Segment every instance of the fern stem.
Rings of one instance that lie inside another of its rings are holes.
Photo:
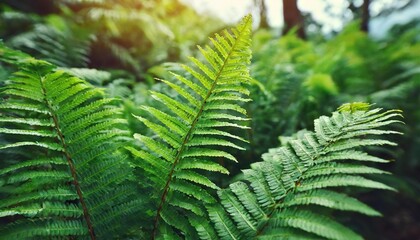
[[[241,36],[238,36],[235,41],[227,55],[210,88],[207,94],[203,99],[200,108],[191,125],[187,133],[183,139],[182,143],[176,154],[175,159],[165,185],[157,211],[154,222],[154,226],[151,239],[155,239],[156,237],[160,216],[160,212],[162,211],[165,201],[166,203],[166,198],[169,191],[169,187],[172,180],[175,169],[180,160],[182,154],[188,142],[203,111],[208,99],[216,86],[221,74],[226,66],[228,60],[232,54]],[[249,20],[249,18],[244,24],[242,29],[239,32],[240,35],[243,34]]]
[[[87,206],[82,193],[80,185],[78,181],[75,167],[71,156],[67,149],[67,146],[65,142],[64,136],[62,132],[59,124],[58,119],[51,105],[46,96],[47,96],[46,90],[43,81],[43,77],[39,76],[40,81],[43,94],[45,101],[54,123],[54,128],[58,135],[60,143],[63,147],[64,154],[69,166],[70,170],[73,180],[73,184],[75,187],[83,211],[83,215],[87,225],[89,234],[91,240],[96,240],[94,229],[92,224]]]

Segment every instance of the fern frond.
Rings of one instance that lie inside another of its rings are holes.
[[[23,58],[8,62],[16,64],[19,70],[9,80],[1,93],[0,133],[2,141],[0,147],[3,158],[0,170],[0,219],[4,224],[1,228],[1,239],[54,238],[80,238],[101,239],[125,233],[127,227],[124,223],[129,220],[128,216],[139,211],[140,203],[134,196],[136,189],[128,180],[132,175],[127,159],[119,152],[117,137],[123,135],[124,131],[117,128],[126,121],[119,118],[119,110],[111,105],[112,99],[104,99],[102,94],[84,81],[69,74],[44,61],[37,60],[23,55]],[[7,53],[3,56],[13,55],[14,51],[0,45],[0,52]]]
[[[313,211],[309,206],[320,206],[332,209],[356,212],[371,216],[380,216],[380,213],[358,200],[343,193],[339,193],[333,188],[353,186],[366,188],[395,190],[385,184],[366,178],[368,174],[385,174],[389,173],[373,167],[363,165],[364,161],[369,162],[388,162],[383,159],[369,155],[361,148],[366,146],[393,145],[395,143],[382,139],[375,138],[375,135],[400,134],[394,131],[381,129],[381,128],[402,121],[395,119],[402,115],[398,110],[384,111],[377,109],[369,110],[370,105],[362,103],[347,104],[342,107],[330,117],[323,116],[315,121],[315,132],[307,131],[288,141],[284,146],[270,150],[262,156],[264,161],[252,164],[250,169],[244,170],[243,181],[232,183],[228,189],[219,190],[218,194],[222,206],[208,206],[209,215],[220,238],[225,239],[311,239],[319,237],[330,239],[362,239],[359,235],[336,221]]]
[[[224,37],[216,34],[216,38],[210,38],[215,47],[199,48],[206,62],[201,61],[195,58],[190,59],[194,66],[182,66],[193,79],[174,74],[179,83],[161,80],[179,94],[179,98],[172,98],[162,93],[151,91],[152,97],[166,106],[170,114],[151,107],[142,107],[145,111],[155,117],[158,123],[140,116],[136,116],[141,122],[154,132],[156,136],[152,138],[135,134],[135,138],[141,141],[151,154],[141,151],[128,148],[134,155],[142,159],[134,162],[153,178],[153,188],[157,190],[153,195],[156,207],[153,235],[153,239],[168,230],[168,225],[175,228],[174,232],[183,235],[188,234],[184,231],[198,224],[198,211],[185,202],[192,202],[196,199],[209,203],[215,202],[210,189],[219,189],[216,184],[209,179],[205,172],[213,171],[225,174],[229,172],[216,160],[221,158],[237,162],[235,158],[224,149],[244,149],[233,141],[244,140],[226,131],[225,128],[248,128],[242,123],[248,119],[243,117],[247,111],[236,103],[250,100],[247,98],[248,90],[243,86],[249,84],[249,75],[247,67],[251,58],[250,48],[251,16],[246,16],[232,32],[225,31]],[[207,228],[201,227],[197,230],[198,235],[214,236]],[[188,218],[190,223],[181,220],[182,212]],[[157,170],[156,166],[165,166]]]

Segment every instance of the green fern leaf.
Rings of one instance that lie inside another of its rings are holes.
[[[115,100],[105,98],[84,81],[60,70],[48,63],[25,56],[21,61],[15,61],[19,70],[11,78],[2,92],[0,123],[0,134],[3,141],[0,146],[1,154],[7,159],[0,164],[0,220],[5,224],[0,227],[1,239],[65,238],[100,239],[123,234],[133,213],[138,212],[141,206],[140,201],[134,198],[136,190],[133,184],[128,181],[132,175],[131,170],[125,157],[118,151],[117,136],[123,136],[124,132],[116,127],[127,122],[118,118],[120,110],[108,104]],[[14,51],[0,45],[0,49],[10,55],[19,56],[19,52]]]
[[[182,65],[183,68],[193,79],[173,73],[178,83],[173,83],[167,80],[160,80],[179,94],[180,98],[174,98],[158,92],[152,91],[152,97],[163,104],[167,108],[169,113],[150,107],[142,108],[156,118],[157,122],[140,116],[136,116],[143,124],[154,132],[156,136],[148,137],[135,134],[134,137],[139,140],[152,156],[129,148],[132,153],[141,159],[135,160],[135,164],[153,177],[153,189],[157,189],[152,196],[156,205],[156,213],[152,238],[164,236],[164,231],[168,231],[168,225],[176,229],[172,230],[185,235],[187,230],[197,225],[195,214],[198,209],[193,210],[190,204],[186,204],[182,199],[192,197],[210,203],[215,202],[211,194],[211,189],[220,189],[203,172],[213,172],[228,173],[227,169],[220,165],[217,160],[222,158],[236,162],[236,158],[223,148],[245,149],[231,140],[246,141],[236,135],[226,132],[225,128],[249,128],[244,125],[246,110],[238,105],[238,102],[245,102],[250,100],[246,97],[249,93],[245,86],[250,80],[247,66],[251,56],[250,48],[251,16],[246,16],[238,26],[230,31],[225,31],[223,37],[219,35],[210,39],[214,47],[199,48],[207,62],[203,62],[196,58],[190,57],[193,66]],[[189,233],[194,239],[198,236],[213,236],[208,227],[199,227],[196,233]],[[183,212],[189,212],[190,219],[187,226],[178,224]],[[166,213],[162,214],[172,202],[177,203],[175,208],[171,210],[175,216],[170,216]],[[163,164],[154,161],[161,161],[170,163],[172,167],[160,170],[152,169]],[[167,178],[162,185],[162,177]]]
[[[344,108],[340,108],[340,112],[334,112],[331,117],[322,116],[315,121],[315,132],[305,132],[290,140],[282,147],[271,149],[261,157],[264,161],[252,164],[250,169],[244,170],[243,180],[233,183],[228,188],[218,192],[221,205],[209,207],[209,215],[220,238],[225,239],[315,239],[320,237],[330,239],[362,239],[359,235],[336,221],[314,212],[310,206],[314,205],[337,210],[356,212],[371,216],[380,216],[380,213],[356,199],[336,191],[333,187],[358,187],[390,190],[394,189],[382,183],[368,179],[363,175],[376,174],[388,174],[388,172],[372,167],[364,166],[362,162],[388,162],[383,159],[368,154],[359,147],[367,146],[396,145],[384,139],[373,138],[375,135],[400,134],[394,131],[379,128],[401,122],[394,118],[402,116],[397,110],[384,111],[380,109],[366,110],[366,104],[356,104]]]

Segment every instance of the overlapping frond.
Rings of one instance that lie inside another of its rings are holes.
[[[378,137],[390,134],[399,134],[394,131],[380,129],[382,127],[402,121],[395,119],[401,116],[398,110],[383,111],[379,108],[370,110],[368,104],[360,103],[345,104],[330,117],[323,116],[315,120],[315,132],[306,131],[280,148],[271,149],[263,157],[263,161],[252,164],[250,169],[244,170],[244,180],[233,183],[228,188],[218,192],[221,206],[216,205],[208,207],[209,215],[221,239],[314,239],[318,238],[337,239],[362,239],[358,234],[334,220],[304,207],[314,205],[339,210],[356,212],[371,216],[380,216],[380,213],[355,198],[351,197],[346,194],[337,192],[333,187],[355,186],[365,188],[394,190],[385,184],[364,177],[369,174],[386,174],[386,172],[373,167],[364,166],[368,162],[387,162],[386,160],[370,155],[361,148],[367,146],[390,145],[396,144]]]
[[[108,103],[114,100],[104,98],[100,90],[93,88],[84,81],[56,68],[51,64],[22,55],[20,60],[3,59],[17,64],[19,71],[14,73],[1,92],[2,100],[0,104],[0,153],[2,157],[0,173],[0,221],[4,223],[0,230],[0,239],[56,238],[101,239],[117,235],[127,228],[124,223],[128,214],[138,212],[139,206],[134,185],[126,181],[132,174],[127,160],[118,150],[118,141],[115,137],[127,134],[119,126],[126,121],[119,118],[119,110]],[[14,55],[12,50],[2,47],[0,51],[3,57]]]
[[[208,171],[224,173],[229,173],[217,160],[221,159],[236,161],[235,157],[228,153],[225,149],[229,148],[242,149],[238,142],[245,140],[228,132],[228,128],[246,128],[243,122],[249,120],[243,116],[247,112],[236,103],[250,100],[246,97],[249,93],[246,87],[249,81],[248,65],[251,57],[250,48],[251,16],[246,16],[238,26],[229,31],[225,31],[223,36],[216,34],[215,38],[210,38],[213,47],[199,47],[205,62],[192,57],[193,67],[183,66],[192,78],[173,74],[179,83],[162,80],[179,94],[180,98],[172,98],[162,93],[152,92],[153,97],[167,107],[167,112],[151,107],[142,107],[145,111],[155,117],[155,121],[136,116],[140,121],[155,133],[157,137],[149,137],[136,134],[135,138],[141,141],[147,150],[129,149],[138,159],[137,163],[150,177],[155,191],[154,195],[156,207],[153,236],[171,236],[180,235],[196,238],[194,231],[188,231],[193,225],[198,231],[198,235],[211,237],[215,236],[210,226],[206,226],[204,207],[196,202],[212,203],[216,200],[208,190],[220,188],[205,175]],[[184,221],[185,216],[190,222]]]

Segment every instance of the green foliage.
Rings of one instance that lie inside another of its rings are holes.
[[[221,28],[221,22],[213,18],[205,16],[200,16],[194,11],[176,0],[142,1],[94,1],[66,1],[61,0],[57,3],[69,20],[82,24],[93,36],[91,51],[91,59],[95,60],[94,66],[107,67],[113,67],[117,65],[135,74],[139,78],[144,78],[143,73],[150,67],[163,61],[184,60],[190,55],[195,44],[205,41],[207,34]]]
[[[153,23],[169,12],[153,8],[153,1],[81,1],[65,0],[58,3],[64,13],[79,12],[83,23],[99,23],[90,27],[101,30],[106,47],[99,45],[99,50],[110,49],[121,56],[137,77],[149,75],[169,75],[152,86],[136,82],[132,73],[76,68],[71,62],[63,69],[0,45],[0,59],[5,62],[0,119],[0,153],[4,159],[0,164],[0,205],[1,239],[21,238],[124,239],[360,239],[352,224],[340,223],[330,214],[335,210],[354,212],[370,216],[380,216],[380,212],[346,193],[349,187],[395,190],[374,176],[388,174],[373,164],[386,162],[387,154],[376,155],[377,150],[396,143],[384,138],[388,134],[400,134],[388,125],[400,122],[401,113],[397,110],[384,111],[362,101],[343,105],[330,117],[322,116],[312,123],[312,119],[344,100],[353,100],[352,93],[340,95],[350,87],[335,78],[341,75],[342,64],[353,57],[353,53],[324,44],[321,54],[310,44],[290,35],[268,44],[257,42],[257,58],[251,66],[255,79],[250,78],[248,67],[251,57],[251,17],[247,16],[234,28],[210,39],[212,46],[199,47],[202,56],[190,58],[192,65],[182,65],[183,74],[172,64],[172,73],[166,74],[159,65],[146,71],[136,60],[143,53],[157,61],[164,59],[146,44],[136,49],[128,48],[122,40],[137,41],[129,32],[139,32],[147,37],[150,23],[135,27],[128,24],[130,19]],[[408,77],[416,76],[416,70],[390,80],[396,96],[416,84],[398,87]],[[225,176],[239,159],[242,166],[253,162],[250,167],[233,180]],[[246,148],[247,136],[251,142],[252,160],[236,153]],[[276,145],[279,134],[283,146],[271,149],[262,155],[263,161],[256,162],[256,154]],[[385,95],[367,88],[363,89],[379,99]],[[316,131],[301,130],[291,137],[293,132],[314,125]],[[415,57],[394,56],[415,62]],[[59,21],[53,21],[55,28],[61,29]],[[172,7],[173,0],[161,1]],[[153,9],[151,15],[143,15],[144,11]],[[163,39],[146,38],[153,43]],[[146,96],[146,89],[152,89],[150,97]],[[255,92],[252,103],[248,95]],[[228,180],[231,184],[226,188],[222,187]],[[104,96],[120,97],[122,101]],[[8,72],[17,68],[12,76]],[[255,118],[251,123],[248,114]],[[127,29],[119,29],[127,23]],[[255,88],[249,90],[250,82]]]
[[[350,229],[325,215],[319,213],[317,209],[308,208],[308,206],[318,206],[345,211],[352,211],[371,216],[380,216],[380,213],[356,199],[331,188],[351,186],[367,188],[393,190],[395,189],[379,182],[363,177],[369,174],[386,174],[386,172],[373,167],[366,166],[366,162],[387,162],[387,160],[370,155],[360,148],[366,146],[395,145],[395,143],[382,139],[371,137],[373,135],[399,134],[399,132],[380,129],[385,126],[400,122],[396,117],[401,117],[400,111],[394,110],[384,112],[379,109],[368,110],[368,104],[362,103],[352,103],[340,107],[340,112],[334,112],[331,117],[323,116],[314,121],[315,132],[306,132],[288,142],[282,147],[270,149],[268,153],[262,155],[264,161],[251,164],[251,169],[243,170],[243,180],[232,183],[227,189],[217,191],[222,206],[215,205],[209,208],[209,215],[214,224],[220,239],[295,239],[323,237],[329,239],[363,239]]]
[[[211,227],[205,225],[205,211],[203,205],[197,202],[210,203],[216,202],[210,190],[220,188],[206,176],[206,172],[216,172],[227,174],[228,172],[217,160],[223,159],[236,162],[235,157],[219,147],[244,149],[235,142],[243,139],[226,131],[227,128],[247,128],[241,123],[248,120],[242,116],[247,112],[236,103],[250,100],[246,97],[249,93],[246,87],[249,82],[249,75],[247,67],[251,57],[250,46],[251,16],[246,16],[239,25],[230,32],[225,31],[223,37],[217,34],[215,38],[209,38],[214,46],[199,47],[206,63],[192,57],[195,69],[185,65],[183,67],[194,79],[194,81],[174,73],[178,83],[160,80],[175,90],[182,99],[177,98],[173,99],[165,94],[152,91],[152,97],[156,99],[170,110],[169,114],[153,107],[143,107],[143,110],[153,116],[159,123],[154,122],[140,116],[136,116],[143,124],[152,130],[157,136],[151,137],[135,134],[134,138],[138,139],[146,148],[145,150],[129,149],[138,159],[134,162],[143,170],[150,180],[150,185],[154,189],[151,196],[156,207],[153,235],[167,236],[175,236],[177,231],[190,238],[198,238],[191,229],[200,226],[205,229],[197,229],[199,235],[206,234],[213,236],[212,232],[202,233]],[[189,223],[185,223],[184,218],[188,219]],[[172,232],[171,227],[178,229]]]
[[[3,200],[0,205],[0,215],[3,225],[0,230],[2,239],[11,239],[73,237],[95,236],[100,239],[113,235],[117,236],[127,230],[126,225],[139,210],[142,200],[137,198],[135,186],[128,181],[133,177],[126,156],[119,152],[120,138],[126,134],[124,127],[126,120],[122,119],[118,109],[109,105],[112,99],[103,98],[102,91],[44,61],[34,59],[1,46],[0,50],[3,60],[16,63],[19,70],[15,72],[1,92],[2,97],[0,118],[2,138],[0,146],[2,157],[0,176],[0,195]],[[12,62],[7,56],[20,56]]]
[[[254,39],[262,39],[260,43],[256,42],[254,60],[251,66],[252,77],[260,84],[251,88],[253,101],[246,105],[253,120],[251,127],[253,131],[251,142],[252,151],[254,156],[259,156],[269,148],[277,145],[277,136],[282,135],[290,135],[301,129],[312,127],[312,120],[321,114],[326,114],[332,111],[331,106],[337,103],[330,101],[340,90],[330,73],[338,57],[332,54],[318,55],[311,42],[306,42],[293,35],[287,35],[278,40],[268,40],[263,37],[265,32],[256,32]],[[265,136],[267,132],[271,132],[270,136]]]
[[[123,69],[135,75],[137,79],[146,79],[150,76],[145,72],[151,67],[165,61],[184,61],[192,54],[196,44],[204,42],[208,33],[215,32],[223,26],[223,22],[211,17],[198,15],[195,11],[177,0],[139,1],[118,1],[62,0],[52,1],[48,0],[41,3],[27,2],[20,4],[9,4],[14,7],[0,6],[1,10],[0,17],[0,39],[3,39],[7,46],[25,51],[36,57],[50,62],[62,67],[92,67],[100,69]],[[28,14],[28,9],[39,10]],[[43,5],[45,9],[40,9]]]
[[[36,57],[62,67],[86,67],[89,61],[88,57],[90,42],[87,34],[79,27],[73,24],[67,24],[62,16],[55,15],[51,15],[43,19],[36,16],[12,11],[5,11],[0,16],[1,21],[3,25],[0,31],[0,37],[5,40],[6,45],[15,49],[19,49]],[[22,29],[23,31],[10,35],[8,31]]]
[[[418,146],[420,142],[419,133],[420,75],[418,70],[420,57],[419,28],[412,28],[407,31],[389,36],[385,39],[374,39],[359,30],[359,24],[351,24],[336,36],[320,41],[304,41],[293,35],[283,36],[279,39],[272,39],[267,32],[256,32],[254,36],[254,54],[251,69],[252,77],[258,81],[251,90],[252,101],[248,103],[246,107],[252,119],[252,127],[250,153],[242,154],[244,162],[241,167],[246,168],[256,157],[279,144],[277,136],[284,141],[301,129],[312,129],[313,119],[320,115],[325,115],[332,111],[331,107],[348,102],[375,102],[375,106],[387,109],[401,109],[405,114],[404,125],[399,126],[398,130],[404,132],[404,136],[390,136],[390,140],[398,142],[398,147],[391,151],[376,153],[388,159],[395,159],[385,168],[394,175],[383,175],[375,177],[399,190],[398,197],[399,201],[393,201],[396,197],[394,193],[365,194],[363,191],[359,192],[367,201],[390,217],[372,221],[367,228],[364,221],[352,219],[351,224],[369,238],[403,238],[400,232],[409,232],[411,228],[417,228],[418,217],[415,213],[418,209],[420,186],[418,179],[420,167]],[[399,219],[391,224],[396,228],[385,232],[382,225],[390,224],[391,219]],[[401,211],[406,211],[408,216],[402,220]],[[324,81],[313,81],[314,77]],[[377,148],[373,148],[371,153],[375,153]]]
[[[288,136],[301,129],[312,128],[313,124],[312,120],[320,114],[326,114],[332,111],[331,107],[348,102],[360,101],[376,103],[378,107],[391,109],[398,108],[409,114],[405,118],[406,125],[402,128],[405,133],[404,137],[399,139],[401,149],[394,151],[394,158],[405,160],[393,162],[393,172],[397,171],[402,175],[409,175],[415,178],[420,163],[416,157],[419,153],[417,148],[419,131],[415,124],[420,120],[418,112],[420,86],[419,61],[419,29],[414,28],[397,35],[390,35],[387,39],[377,40],[370,38],[366,33],[360,32],[358,24],[350,24],[338,35],[328,40],[318,42],[302,40],[291,34],[272,40],[266,32],[257,32],[254,37],[254,55],[251,67],[252,77],[259,82],[250,90],[253,101],[248,103],[246,107],[253,120],[251,126],[254,131],[250,140],[252,155],[256,156],[277,145],[277,135]],[[268,131],[273,132],[271,136],[265,136]]]

